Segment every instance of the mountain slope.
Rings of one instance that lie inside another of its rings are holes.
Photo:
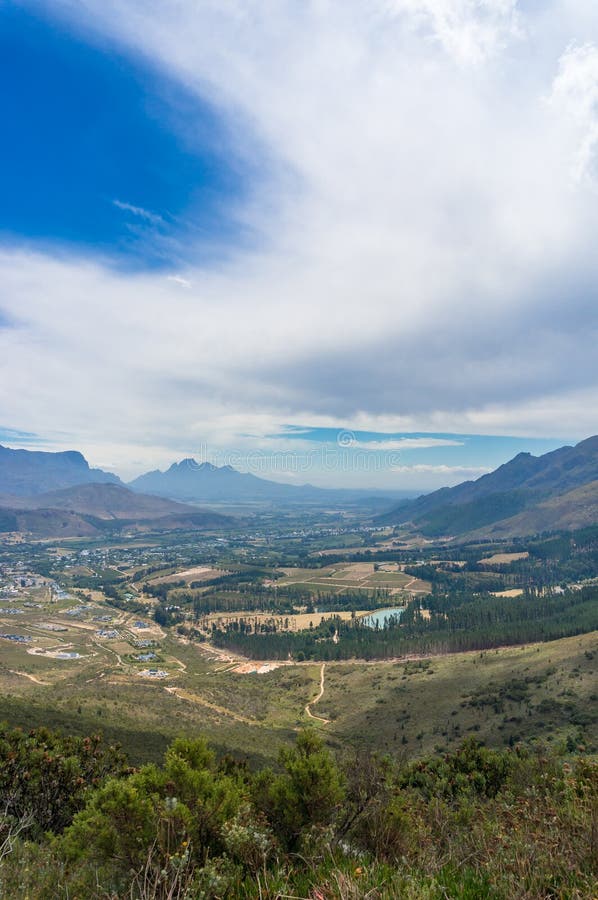
[[[470,536],[477,538],[506,538],[546,531],[579,529],[598,523],[598,481],[594,481],[542,502],[516,515],[474,530]]]
[[[0,532],[16,531],[27,532],[37,536],[92,536],[107,529],[160,530],[216,528],[233,524],[229,517],[161,498],[136,493],[120,485],[107,483],[80,485],[31,497],[4,498],[0,507]]]
[[[60,510],[67,510],[104,519],[154,519],[170,515],[186,516],[198,511],[183,504],[157,497],[136,493],[121,485],[113,484],[85,484],[50,492],[27,498],[20,498],[15,505],[19,508],[28,510],[44,508]]]
[[[79,451],[69,451],[56,453],[40,451],[14,450],[0,445],[0,493],[21,496],[28,496],[85,483],[103,483],[122,484],[117,476],[98,469],[92,469]]]
[[[425,534],[432,536],[464,534],[471,532],[498,535],[502,531],[494,523],[508,523],[509,534],[523,534],[541,530],[575,527],[574,522],[583,520],[582,525],[598,520],[598,510],[594,511],[594,482],[598,482],[598,436],[593,436],[573,447],[566,446],[539,457],[522,453],[492,472],[474,481],[465,482],[452,488],[445,488],[411,502],[402,503],[377,520],[391,524],[411,523]],[[574,513],[576,503],[585,504],[585,512]]]
[[[102,531],[99,523],[71,511],[65,510],[40,509],[28,510],[0,508],[0,533],[18,532],[31,535],[35,538],[64,537],[92,537],[100,535]]]

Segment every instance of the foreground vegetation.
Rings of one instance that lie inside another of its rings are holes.
[[[470,738],[452,753],[396,765],[384,756],[359,753],[334,757],[311,730],[300,732],[294,745],[281,751],[276,768],[252,772],[229,756],[217,759],[204,740],[177,739],[167,751],[162,764],[127,770],[121,754],[91,738],[74,741],[43,730],[26,734],[5,729],[0,734],[2,816],[0,820],[0,886],[3,896],[36,900],[59,898],[154,898],[313,898],[470,898],[592,898],[598,875],[598,764],[579,747],[563,747],[547,755],[545,748],[490,750]]]
[[[339,529],[286,523],[251,533],[201,539],[185,534],[107,542],[16,543],[0,546],[0,719],[12,724],[0,731],[0,897],[77,900],[235,898],[463,898],[592,898],[596,874],[598,713],[596,687],[598,604],[598,529],[508,543],[402,548],[392,532],[337,533]],[[367,626],[360,614],[381,607],[389,614],[380,627]]]

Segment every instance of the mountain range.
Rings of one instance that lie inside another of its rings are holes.
[[[327,489],[315,487],[309,484],[289,485],[262,478],[252,474],[240,472],[229,465],[218,467],[208,462],[198,463],[192,457],[173,464],[165,471],[155,470],[142,475],[130,482],[129,487],[143,492],[190,502],[220,502],[224,501],[241,502],[260,502],[314,504],[345,504],[362,503],[388,505],[394,497],[409,495],[409,492],[392,490],[379,492],[355,489]]]
[[[381,491],[357,489],[327,489],[315,487],[309,484],[289,485],[241,472],[228,465],[218,467],[208,462],[198,463],[193,459],[188,458],[172,464],[166,471],[154,470],[137,477],[126,485],[133,491],[186,502],[257,502],[315,504],[365,504],[385,508],[396,499],[416,495],[413,491],[397,490]],[[81,484],[104,483],[125,486],[117,475],[92,468],[78,450],[58,453],[10,449],[0,446],[0,495],[29,497]]]
[[[173,464],[165,471],[154,470],[140,476],[129,483],[131,489],[187,501],[200,499],[216,501],[239,500],[263,500],[286,499],[303,493],[302,489],[296,486],[281,484],[260,478],[252,474],[239,472],[229,465],[218,467],[208,462],[198,463],[192,457]]]
[[[0,448],[0,531],[25,531],[37,535],[91,535],[109,529],[125,528],[133,530],[219,527],[233,520],[188,503],[265,501],[275,503],[387,506],[374,520],[379,524],[402,525],[430,537],[503,538],[562,529],[574,529],[598,523],[598,435],[571,446],[567,446],[538,457],[525,452],[478,479],[412,499],[403,499],[388,510],[393,495],[359,490],[327,490],[307,484],[299,486],[281,484],[224,466],[220,467],[187,459],[172,464],[165,472],[157,470],[146,473],[125,486],[116,475],[91,467],[78,451],[56,453]]]
[[[598,522],[598,436],[593,436],[574,446],[566,446],[538,457],[522,453],[492,472],[474,481],[468,481],[451,488],[444,488],[410,501],[401,502],[390,511],[378,517],[378,523],[406,525],[430,537],[462,536],[502,538],[561,529],[575,529]]]

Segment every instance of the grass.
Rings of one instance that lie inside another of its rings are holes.
[[[496,553],[491,556],[479,560],[479,565],[497,565],[508,564],[515,561],[529,558],[529,551],[524,552],[502,553]]]
[[[232,622],[242,619],[250,620],[253,624],[256,620],[262,622],[276,622],[278,630],[298,631],[308,629],[311,625],[316,626],[320,624],[323,619],[338,617],[344,620],[350,620],[353,612],[347,611],[339,611],[288,614],[278,613],[256,613],[252,611],[239,611],[232,613],[217,612],[208,614],[205,618],[210,624],[215,623],[220,627],[224,627]],[[355,612],[355,616],[369,615],[371,610],[360,610]]]
[[[549,743],[578,738],[590,746],[598,745],[598,722],[595,712],[598,633],[548,643],[490,651],[437,656],[426,660],[367,663],[361,661],[326,664],[325,692],[317,707],[318,715],[331,719],[330,725],[317,725],[332,746],[370,749],[407,757],[454,747],[470,733],[495,746],[540,737]],[[121,665],[108,647],[73,663],[29,655],[21,646],[4,646],[0,668],[0,717],[24,726],[61,724],[82,734],[91,727],[119,737],[135,761],[156,757],[175,734],[206,734],[217,746],[261,760],[273,759],[298,728],[308,723],[304,707],[318,693],[320,666],[313,664],[285,665],[261,675],[222,670],[227,661],[210,659],[199,646],[167,636],[159,644],[160,666],[171,674],[165,682],[149,682],[135,673],[148,665],[134,663],[124,654]],[[41,685],[13,672],[24,672],[48,683]],[[176,687],[181,697],[165,691],[165,687]],[[89,636],[80,635],[81,647]]]
[[[20,615],[0,617],[0,630],[31,635],[34,641],[24,646],[1,640],[0,675],[0,717],[24,726],[56,723],[80,733],[99,728],[121,740],[136,762],[157,756],[176,734],[206,734],[216,745],[258,759],[273,759],[298,728],[308,723],[304,706],[319,692],[319,664],[283,665],[262,675],[227,671],[227,658],[206,654],[204,645],[189,643],[173,631],[165,633],[154,624],[143,631],[132,626],[138,617],[103,605],[99,602],[77,619],[65,613],[76,604],[72,600],[43,604]],[[329,725],[317,724],[332,745],[365,748],[409,757],[454,747],[470,733],[495,746],[540,737],[547,741],[582,740],[592,746],[598,745],[597,697],[598,633],[548,643],[490,651],[437,656],[427,660],[367,663],[361,661],[326,664],[325,691],[317,707],[318,715],[331,720]],[[355,579],[387,578],[410,579],[401,573],[375,572],[369,562],[310,570],[291,570],[301,579],[308,574],[342,590],[341,580],[351,571]],[[82,654],[79,660],[60,660],[27,652],[32,647],[70,650]],[[140,651],[137,640],[152,639],[158,660],[144,664],[133,659]],[[154,665],[170,674],[161,682],[140,678],[138,672]],[[117,640],[98,639],[96,631],[103,627],[119,631]],[[62,624],[68,630],[50,633],[39,627],[48,621]],[[318,625],[321,613],[301,617]],[[97,615],[110,615],[111,622],[96,622]]]
[[[591,745],[598,746],[598,718],[595,701],[598,665],[598,635],[594,633],[548,643],[488,651],[439,656],[424,661],[347,665],[331,663],[327,665],[325,694],[319,706],[319,714],[331,718],[330,736],[357,746],[395,753],[418,754],[455,747],[467,734],[474,734],[490,745],[497,746],[538,737],[549,742],[561,740],[581,732]]]

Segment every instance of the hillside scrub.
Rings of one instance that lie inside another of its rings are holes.
[[[585,898],[594,896],[598,870],[598,763],[582,749],[568,755],[565,747],[549,756],[541,749],[490,750],[470,738],[454,753],[403,763],[363,753],[335,757],[312,729],[299,734],[295,745],[281,751],[277,769],[251,773],[244,764],[229,757],[218,760],[204,740],[176,739],[161,764],[127,771],[115,750],[101,751],[96,768],[81,769],[90,751],[85,739],[69,747],[72,773],[84,782],[73,804],[56,804],[62,815],[48,815],[46,756],[65,739],[44,733],[3,733],[3,770],[8,759],[31,788],[16,806],[8,778],[2,781],[0,832],[0,889],[2,896],[35,900],[70,897],[94,900],[140,900],[303,897],[318,900],[337,898],[522,898]]]

